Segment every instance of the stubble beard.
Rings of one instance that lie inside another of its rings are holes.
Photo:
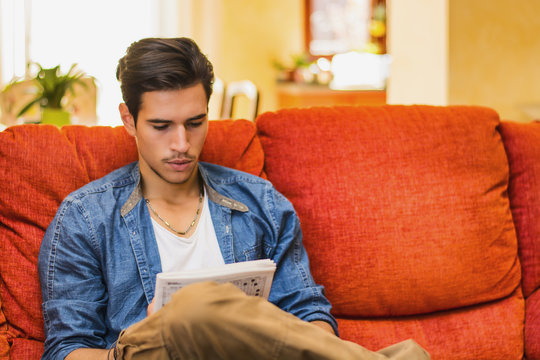
[[[193,174],[198,168],[197,164],[195,164],[188,177],[183,180],[177,181],[176,182],[166,179],[162,174],[149,164],[148,163],[148,167],[160,178],[167,183],[173,185],[181,185],[187,183],[193,176]],[[195,159],[194,162],[196,163]]]

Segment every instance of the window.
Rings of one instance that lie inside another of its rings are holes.
[[[27,61],[40,63],[44,68],[59,65],[66,72],[73,63],[77,63],[79,69],[96,78],[98,88],[97,113],[99,125],[117,125],[121,124],[117,108],[122,99],[115,73],[118,59],[122,57],[130,43],[144,37],[157,36],[176,36],[179,0],[101,0],[83,1],[61,0],[0,0],[0,64],[1,74],[0,81],[4,86],[13,76],[24,77]]]

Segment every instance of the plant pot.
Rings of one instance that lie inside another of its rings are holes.
[[[59,127],[70,124],[70,112],[60,109],[47,108],[43,108],[41,115],[41,124],[51,124],[55,125]]]

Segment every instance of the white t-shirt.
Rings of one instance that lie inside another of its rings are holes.
[[[220,250],[211,217],[208,204],[208,198],[205,191],[202,213],[194,233],[190,236],[186,238],[173,234],[157,221],[152,218],[152,222],[160,256],[163,272],[202,268],[218,266],[224,264],[224,260]]]

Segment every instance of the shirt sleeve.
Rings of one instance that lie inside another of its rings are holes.
[[[106,348],[105,338],[106,332],[105,314],[108,299],[104,284],[99,255],[98,244],[91,217],[78,200],[65,200],[45,233],[38,258],[38,268],[43,299],[42,305],[46,338],[43,359],[62,359],[75,349],[82,348]]]
[[[318,320],[328,322],[338,335],[337,322],[330,312],[331,304],[325,296],[324,287],[315,283],[310,271],[308,255],[303,245],[299,219],[291,203],[271,186],[272,209],[274,225],[277,235],[275,251],[272,257],[276,264],[276,271],[269,300],[284,310],[306,321],[313,321]]]

